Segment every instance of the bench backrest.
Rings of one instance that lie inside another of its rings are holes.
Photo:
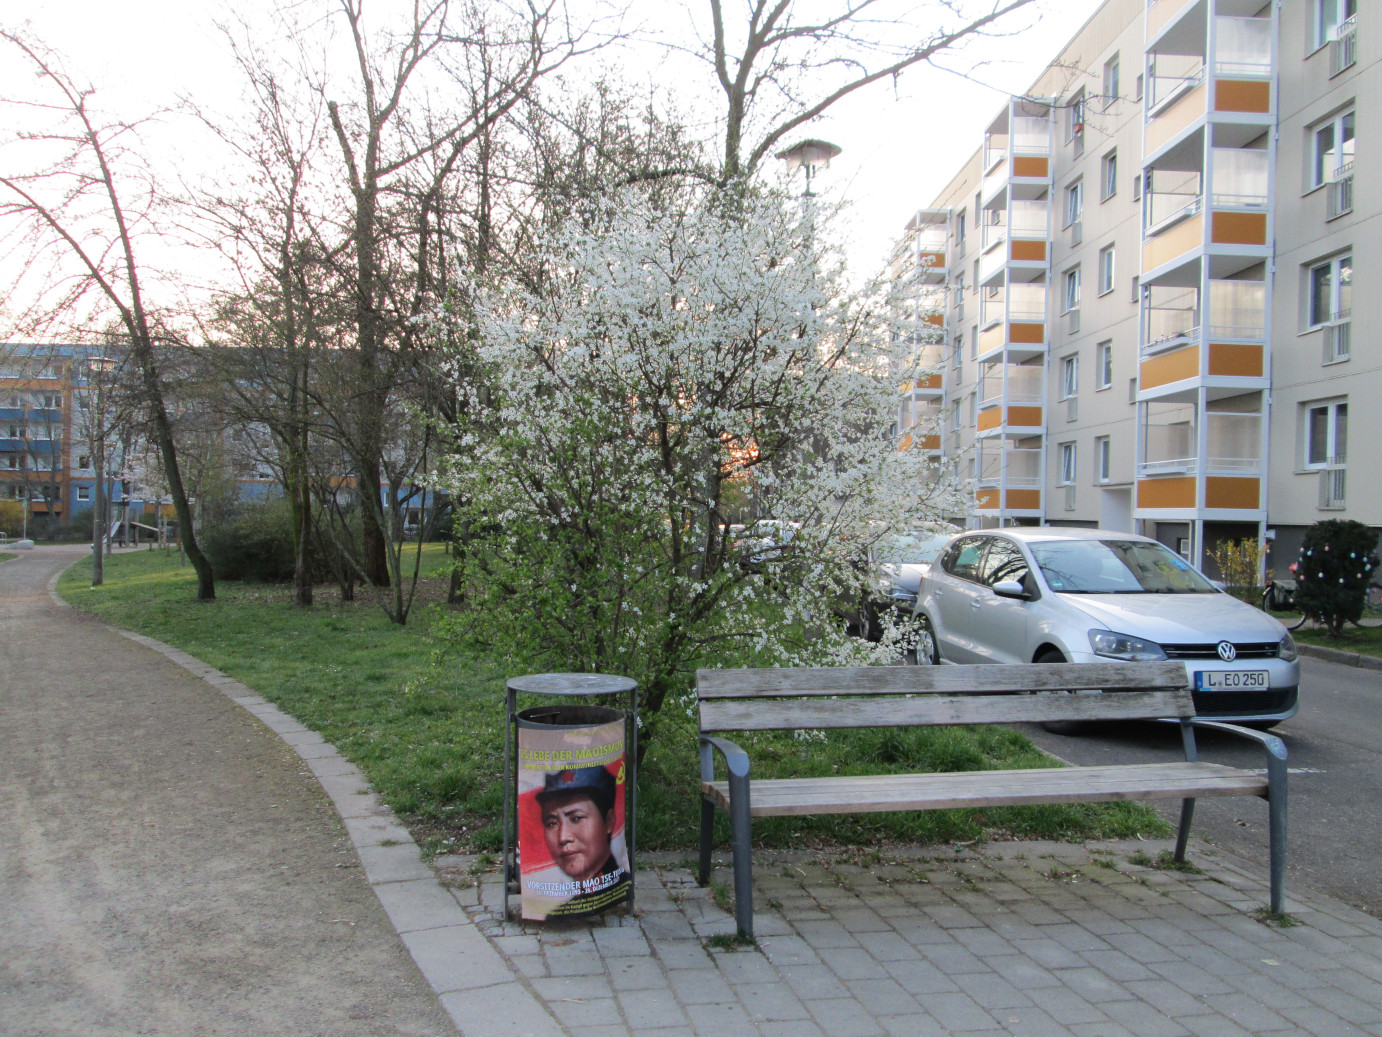
[[[1177,662],[1040,664],[697,670],[700,729],[706,732],[1034,722],[1064,720],[1126,720],[1195,716],[1184,664]]]

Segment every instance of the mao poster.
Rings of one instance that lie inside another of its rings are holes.
[[[631,885],[626,841],[624,720],[615,710],[599,710],[602,720],[608,713],[620,718],[597,726],[568,726],[519,722],[518,837],[522,918],[530,920],[591,915],[627,900]]]

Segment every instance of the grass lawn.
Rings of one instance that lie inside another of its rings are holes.
[[[1372,656],[1382,657],[1382,627],[1368,626],[1363,627],[1349,625],[1344,628],[1342,636],[1335,638],[1328,637],[1322,629],[1307,626],[1293,632],[1293,637],[1301,643]]]
[[[66,600],[113,623],[174,645],[246,684],[323,736],[359,767],[427,851],[485,851],[500,847],[503,792],[503,702],[505,678],[515,675],[492,661],[465,655],[433,635],[432,619],[444,594],[444,579],[428,579],[408,627],[391,625],[364,589],[356,602],[342,602],[333,590],[318,589],[318,606],[294,610],[288,587],[218,582],[216,602],[197,603],[192,569],[159,552],[133,552],[106,559],[104,586],[90,589],[90,560],[80,561],[62,576],[58,588]],[[961,811],[761,820],[755,824],[755,843],[768,846],[964,841],[985,837],[1079,838],[1166,834],[1167,825],[1148,806],[1120,804],[995,809],[982,814]],[[1052,764],[1023,735],[1001,728],[836,732],[804,739],[774,734],[746,734],[741,740],[760,776],[1016,767]],[[692,849],[696,839],[699,805],[694,723],[680,717],[649,750],[639,782],[638,845],[650,849]],[[437,568],[445,558],[429,545],[423,572]]]
[[[18,557],[16,554],[8,552],[0,552],[0,562],[11,560]]]

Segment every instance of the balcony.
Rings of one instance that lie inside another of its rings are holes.
[[[1324,326],[1323,364],[1333,364],[1349,360],[1351,356],[1351,310],[1344,310],[1333,314],[1330,322]]]
[[[1353,211],[1353,195],[1354,191],[1353,162],[1351,161],[1337,168],[1327,186],[1327,222]]]
[[[1319,509],[1324,510],[1343,510],[1346,506],[1346,471],[1344,458],[1333,458],[1329,467],[1319,472]]]
[[[1357,16],[1353,15],[1340,24],[1336,32],[1336,37],[1330,44],[1330,55],[1331,79],[1356,63]]]
[[[1268,17],[1240,17],[1219,15],[1215,19],[1216,49],[1215,53],[1214,72],[1216,78],[1244,78],[1269,77],[1272,72],[1272,19]]]
[[[1005,485],[1009,488],[1036,489],[1042,486],[1042,464],[1044,452],[1041,448],[1020,448],[998,452],[985,448],[981,455],[977,484],[981,487],[997,487]]]

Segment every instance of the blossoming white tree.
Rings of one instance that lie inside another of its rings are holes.
[[[921,451],[899,450],[894,428],[900,381],[915,376],[914,346],[890,327],[885,300],[851,297],[818,245],[813,216],[794,201],[766,193],[732,195],[708,189],[671,211],[654,207],[632,189],[615,198],[595,227],[573,223],[551,244],[545,288],[475,292],[480,358],[494,376],[483,389],[489,405],[461,408],[488,417],[486,428],[462,429],[446,478],[457,500],[470,501],[476,539],[467,553],[471,605],[456,622],[464,634],[502,650],[512,661],[633,675],[642,684],[646,717],[686,686],[693,668],[735,658],[759,662],[863,664],[898,654],[903,634],[890,626],[877,644],[847,636],[845,613],[877,580],[866,560],[872,543],[933,517],[940,509],[932,472]],[[743,540],[726,524],[727,499],[748,482],[759,510],[795,535]]]

